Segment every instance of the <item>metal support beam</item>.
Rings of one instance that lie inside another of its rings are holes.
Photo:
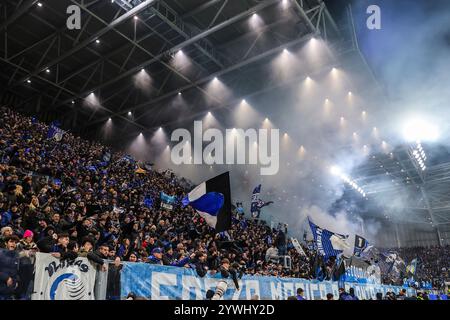
[[[184,23],[180,16],[178,16],[177,12],[170,7],[166,4],[160,0],[151,10],[162,20],[178,33],[186,39],[193,37],[195,31]],[[226,63],[222,57],[218,54],[210,42],[204,39],[194,44],[194,46],[215,63],[222,68],[223,68]],[[211,29],[211,24],[210,26],[206,29]]]
[[[13,23],[19,18],[30,10],[33,6],[37,4],[38,0],[28,0],[25,4],[21,6],[19,10],[14,11],[14,12],[5,22],[0,25],[0,31],[7,28],[7,27]]]
[[[255,12],[263,9],[274,4],[278,3],[279,0],[266,0],[251,8],[246,11],[239,14],[230,19],[219,24],[210,29],[205,30],[202,32],[189,39],[155,56],[151,59],[144,63],[139,66],[133,68],[117,76],[94,88],[91,88],[90,91],[94,91],[111,84],[117,81],[127,77],[133,75],[141,69],[141,68],[146,67],[158,61],[165,56],[170,53],[176,52],[181,49],[198,41],[244,18],[249,16]],[[66,100],[62,103],[65,104],[71,101],[71,99]],[[80,96],[87,94],[84,92],[79,94]],[[192,85],[188,85],[188,87],[192,87]],[[72,0],[71,1],[76,3],[76,1]],[[202,90],[201,88],[198,89]]]
[[[423,187],[420,187],[420,190],[422,194],[424,200],[428,211],[432,220],[433,225],[436,229],[438,240],[439,246],[442,246],[442,240],[439,228],[437,224],[436,223],[432,207],[431,206],[426,192]]]
[[[185,91],[208,81],[215,77],[219,77],[223,75],[241,68],[277,53],[282,51],[284,49],[309,40],[313,37],[313,34],[307,34],[302,37],[257,55],[248,59],[242,61],[234,65],[198,80],[195,83],[187,85],[183,87],[165,94],[159,96],[152,100],[138,105],[131,108],[128,110],[135,110],[143,107],[147,107],[155,104],[167,98],[175,95],[180,91]],[[149,109],[138,117],[135,119],[138,120],[143,117],[148,113],[153,111],[153,109]],[[101,119],[97,120],[90,124],[91,125],[105,121],[104,117]],[[117,115],[121,113],[117,113],[113,115]]]
[[[71,49],[65,52],[61,55],[47,64],[47,67],[50,67],[64,60],[72,55],[81,49],[87,46],[100,37],[116,27],[126,20],[152,5],[156,0],[146,0],[139,5],[135,7],[110,23],[105,27],[89,37]],[[41,72],[45,70],[41,68],[37,68],[19,81],[24,81],[31,77],[37,76]],[[80,6],[82,5],[75,1],[71,1],[75,4]],[[84,6],[82,6],[85,10],[89,10]]]
[[[214,5],[218,3],[223,0],[211,0],[201,5],[189,12],[183,15],[181,18],[184,19],[191,17],[201,12]]]

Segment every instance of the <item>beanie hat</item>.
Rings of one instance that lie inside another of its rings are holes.
[[[33,232],[30,230],[26,230],[24,233],[23,238],[32,237],[34,236]]]
[[[153,254],[158,253],[162,253],[162,249],[158,247],[157,247],[153,249],[151,253]]]

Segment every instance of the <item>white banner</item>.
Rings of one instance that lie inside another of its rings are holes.
[[[87,258],[80,257],[74,260],[61,260],[53,257],[52,255],[44,253],[36,253],[35,275],[34,290],[31,300],[95,300],[94,293],[96,270],[93,264],[91,264]]]

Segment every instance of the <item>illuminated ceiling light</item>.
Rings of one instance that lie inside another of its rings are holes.
[[[325,102],[329,102],[329,99],[327,98],[326,97]]]
[[[266,117],[264,121],[267,122],[270,120],[267,118]]]
[[[158,131],[159,129],[161,132],[162,128],[163,127],[159,127]]]
[[[404,138],[408,141],[418,141],[418,146],[420,143],[420,141],[434,141],[438,139],[439,135],[437,126],[422,119],[417,118],[409,121],[405,124],[403,128],[403,132]]]
[[[26,80],[27,83],[31,83],[31,80],[29,79]]]
[[[50,73],[50,69],[47,68],[46,71],[46,73]]]
[[[178,95],[181,95],[181,92],[178,92]]]
[[[101,42],[99,41],[101,40],[97,39],[94,41],[98,44]]]
[[[336,166],[332,166],[330,169],[330,171],[333,175],[338,176],[342,174],[342,170],[338,167]]]
[[[39,2],[36,4],[40,7],[42,7],[44,5],[40,2]]]
[[[108,121],[111,121],[113,119],[109,118],[108,117]]]
[[[283,50],[283,53],[288,53],[288,51],[285,47]]]
[[[139,136],[142,136],[143,134],[144,133],[140,132]]]
[[[350,90],[348,93],[349,96],[352,96],[352,92]]]
[[[243,98],[242,103],[244,103],[245,105],[246,101],[245,98],[244,100]]]
[[[138,16],[134,16],[134,20],[138,20]]]
[[[145,68],[143,66],[140,71],[145,71]]]
[[[208,112],[207,115],[210,116],[211,116],[211,112]]]
[[[308,75],[306,78],[307,81],[310,81],[311,79]]]
[[[183,54],[183,52],[181,48],[178,52],[179,54]]]
[[[131,110],[130,112],[129,110],[128,115],[131,116],[132,114]]]
[[[214,76],[213,81],[217,81],[218,79],[219,78],[215,77]]]
[[[75,101],[73,100],[72,99],[71,104],[75,104]]]
[[[340,119],[342,121],[344,121],[345,119],[342,115]]]
[[[377,131],[377,127],[374,127],[373,130],[376,131]]]

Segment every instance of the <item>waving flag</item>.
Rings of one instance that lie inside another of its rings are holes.
[[[417,258],[416,258],[412,260],[410,264],[406,267],[407,274],[409,274],[413,276],[415,275],[417,267]]]
[[[251,211],[253,217],[255,215],[253,214],[258,212],[258,204],[259,196],[261,189],[261,184],[254,188],[253,193],[251,199]]]
[[[343,252],[343,251],[348,245],[346,242],[348,236],[337,234],[325,229],[321,228],[312,222],[308,219],[309,223],[312,231],[317,248],[317,250],[324,258],[326,260],[333,256],[337,256]]]
[[[176,196],[170,196],[167,194],[163,192],[160,192],[161,207],[170,210],[172,210],[175,203],[177,199]]]
[[[207,224],[216,230],[217,233],[231,229],[231,197],[229,172],[226,172],[199,185],[190,192],[182,201],[183,205],[189,205],[196,209],[197,213],[206,220]]]
[[[252,217],[257,218],[259,218],[261,211],[262,208],[269,205],[273,203],[273,201],[270,201],[266,202],[260,199],[259,200],[259,196],[261,191],[261,184],[254,188],[251,200],[251,211]]]
[[[354,254],[354,255],[359,257],[363,251],[365,251],[369,246],[369,242],[364,238],[358,235],[355,235]]]
[[[135,171],[136,174],[146,174],[147,172],[147,171],[138,166],[138,167]]]
[[[51,125],[48,130],[47,135],[47,139],[52,139],[53,137],[56,141],[60,142],[62,138],[64,133],[65,132],[61,129],[60,129],[54,125]]]

